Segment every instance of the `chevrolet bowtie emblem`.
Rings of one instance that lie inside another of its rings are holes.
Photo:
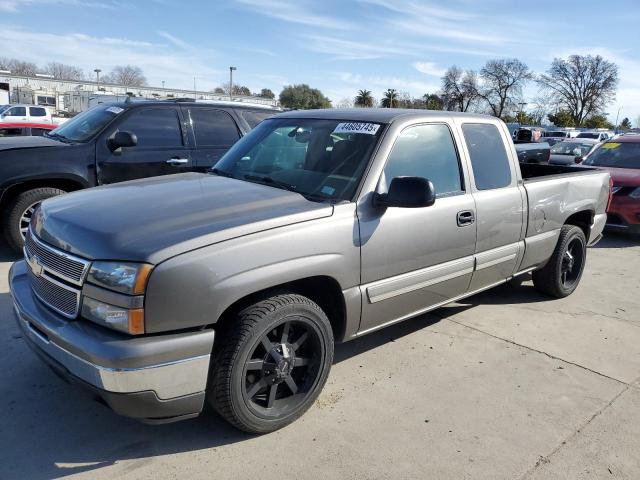
[[[41,276],[43,271],[43,267],[40,262],[37,256],[35,256],[35,255],[28,259],[28,263],[34,276],[39,277]]]

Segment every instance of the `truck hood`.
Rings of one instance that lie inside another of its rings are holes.
[[[49,138],[41,136],[18,136],[14,137],[8,137],[0,138],[0,151],[5,150],[11,150],[32,148],[55,147],[68,146],[68,144]]]
[[[309,201],[299,194],[264,185],[199,173],[187,173],[127,182],[75,192],[43,202],[31,226],[40,239],[63,250],[88,259],[142,261],[156,264],[166,259],[184,252],[252,233],[329,216],[333,214],[333,207],[328,204]]]

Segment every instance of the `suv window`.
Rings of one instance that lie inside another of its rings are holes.
[[[491,124],[463,124],[462,129],[472,165],[477,190],[485,190],[505,187],[511,184],[511,174],[509,161],[503,140],[497,127]]]
[[[190,113],[194,128],[196,143],[199,146],[232,146],[239,138],[239,134],[235,122],[229,114],[220,110],[211,109],[193,108]]]
[[[463,188],[459,161],[454,142],[449,127],[443,124],[429,124],[410,127],[402,132],[396,141],[390,154],[385,167],[382,182],[387,191],[393,177],[406,176],[414,176],[427,178],[433,183],[437,196],[461,192]]]
[[[46,111],[44,108],[38,107],[31,107],[29,108],[30,112],[30,116],[37,117],[42,117],[46,116]]]
[[[177,112],[172,108],[146,108],[133,111],[118,127],[118,131],[128,131],[135,134],[138,140],[137,147],[177,147],[183,145],[182,135]]]
[[[12,107],[5,112],[5,115],[10,116],[26,116],[26,108],[24,107]]]
[[[249,126],[252,129],[262,121],[268,118],[274,114],[274,112],[268,111],[258,111],[239,109],[237,111],[241,118],[245,120]]]

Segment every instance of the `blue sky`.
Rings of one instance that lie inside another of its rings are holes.
[[[211,2],[156,0],[0,0],[0,56],[18,57],[41,64],[54,61],[77,65],[88,71],[99,68],[106,72],[119,63],[140,65],[151,84],[192,89],[194,75],[198,89],[212,89],[228,79],[229,64],[238,67],[234,80],[255,90],[266,87],[278,92],[284,84],[307,83],[320,89],[336,103],[354,96],[359,88],[370,89],[378,99],[388,87],[416,95],[438,91],[441,73],[452,64],[478,70],[489,58],[518,57],[538,73],[547,69],[553,57],[573,54],[600,54],[620,65],[620,81],[617,100],[607,109],[614,119],[618,109],[635,123],[640,113],[640,60],[639,35],[640,4],[639,0],[616,1],[615,9],[600,1],[543,1],[453,0],[444,1],[380,0],[235,0]],[[526,89],[528,100],[537,95],[534,85]]]

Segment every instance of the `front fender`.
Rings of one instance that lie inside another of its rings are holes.
[[[360,260],[354,204],[336,206],[333,216],[258,233],[237,238],[179,255],[156,266],[149,280],[145,302],[145,318],[146,330],[152,333],[214,324],[229,307],[239,300],[259,291],[301,279],[320,276],[329,277],[335,280],[343,291],[358,285],[360,277]]]

